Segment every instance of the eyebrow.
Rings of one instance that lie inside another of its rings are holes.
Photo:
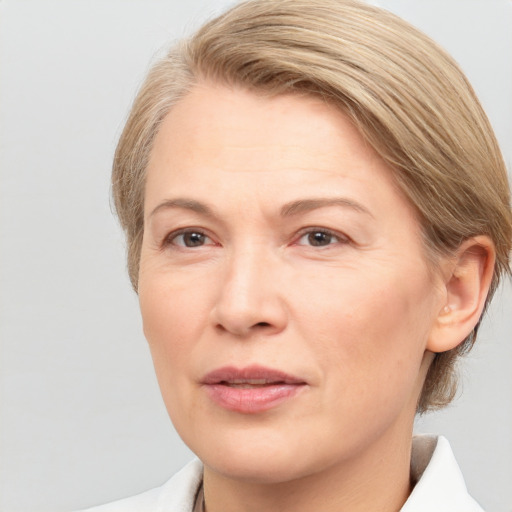
[[[368,215],[374,217],[372,213],[365,207],[357,202],[347,198],[337,197],[331,198],[315,198],[301,199],[287,203],[282,206],[280,213],[282,217],[289,217],[312,211],[321,208],[333,206],[339,206],[357,211]],[[209,217],[215,217],[211,208],[205,204],[195,200],[187,198],[177,198],[165,200],[154,208],[148,216],[151,217],[161,210],[166,209],[178,208],[192,211],[199,214]]]
[[[208,217],[213,217],[214,215],[211,209],[205,204],[195,200],[186,198],[178,198],[174,199],[165,200],[154,208],[149,215],[150,218],[155,215],[159,211],[165,209],[179,208],[189,210],[199,214],[204,215]]]
[[[331,198],[320,198],[302,199],[285,204],[281,209],[281,216],[286,217],[297,215],[321,208],[333,206],[340,206],[344,208],[348,208],[367,215],[374,217],[372,213],[364,206],[357,202],[347,198],[337,197]]]

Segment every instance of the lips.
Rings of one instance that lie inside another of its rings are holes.
[[[209,398],[217,405],[228,410],[247,414],[263,412],[273,408],[292,398],[308,384],[304,380],[277,370],[254,365],[245,368],[225,367],[217,369],[207,374],[202,380],[202,384]]]

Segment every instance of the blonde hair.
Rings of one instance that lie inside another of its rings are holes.
[[[512,235],[512,219],[506,169],[490,124],[466,78],[452,58],[426,36],[393,14],[355,0],[252,0],[238,5],[203,26],[189,39],[177,45],[151,69],[136,98],[116,151],[112,178],[115,207],[127,237],[128,267],[131,281],[136,291],[142,238],[145,172],[153,141],[163,119],[175,103],[199,81],[206,80],[241,86],[270,95],[298,92],[320,96],[347,114],[370,144],[393,169],[396,182],[415,209],[423,229],[427,260],[435,266],[436,256],[451,253],[465,240],[476,235],[488,235],[496,245],[497,257],[489,301],[503,274],[510,271],[509,261]],[[454,350],[437,354],[429,370],[418,406],[419,412],[444,406],[453,399],[456,389],[455,363],[458,356],[472,347],[478,327]]]

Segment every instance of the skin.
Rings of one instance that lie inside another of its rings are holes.
[[[207,512],[256,511],[399,510],[410,492],[409,469],[412,426],[418,398],[432,356],[431,345],[441,350],[462,340],[450,316],[460,300],[450,287],[458,265],[451,260],[435,274],[426,265],[420,227],[413,210],[393,182],[390,169],[368,145],[342,112],[310,96],[286,95],[269,98],[242,89],[204,83],[195,87],[166,117],[155,140],[148,169],[145,197],[145,226],[140,265],[139,294],[144,326],[165,404],[178,433],[203,462]],[[247,415],[224,409],[211,400],[200,383],[205,374],[226,364],[241,367],[256,363],[295,375],[308,382],[296,396],[265,412]],[[485,259],[465,255],[474,283],[488,272]]]

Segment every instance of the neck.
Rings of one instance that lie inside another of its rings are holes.
[[[291,510],[295,512],[331,512],[345,510],[356,512],[375,510],[382,512],[398,512],[411,492],[410,475],[410,466],[412,427],[412,420],[406,432],[391,432],[380,438],[363,452],[350,459],[311,475],[290,481],[274,483],[264,483],[242,481],[224,476],[205,466],[204,483],[206,512],[279,512]]]

